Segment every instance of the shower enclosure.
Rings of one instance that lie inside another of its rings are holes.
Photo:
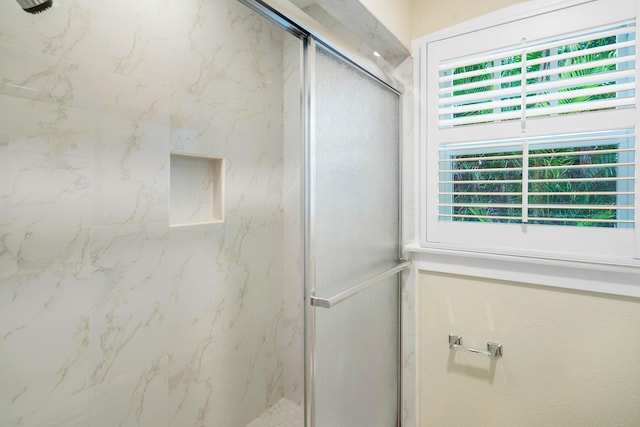
[[[292,410],[298,426],[319,427],[400,425],[399,272],[407,266],[399,261],[399,84],[356,56],[287,2],[242,0],[112,0],[107,8],[93,2],[68,0],[39,15],[27,15],[13,2],[0,3],[0,112],[3,118],[0,142],[0,425],[33,426],[110,426],[114,425],[244,427],[269,408]]]
[[[300,39],[304,80],[302,117],[305,123],[303,172],[304,192],[304,230],[305,392],[305,426],[395,426],[401,424],[401,367],[399,274],[410,265],[400,259],[400,83],[332,43],[327,35],[283,4],[242,0],[249,6],[273,20]]]

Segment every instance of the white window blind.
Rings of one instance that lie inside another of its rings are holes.
[[[568,257],[640,259],[639,217],[637,127],[637,73],[636,14],[640,4],[637,0],[598,0],[427,43],[424,82],[426,113],[425,127],[424,200],[423,244],[484,251],[528,253],[552,253]]]
[[[459,126],[553,115],[592,111],[635,105],[635,22],[628,22],[548,41],[525,44],[503,52],[492,52],[439,64],[439,127]]]
[[[517,223],[603,227],[633,227],[635,214],[635,130],[624,130],[544,137],[524,138],[456,144],[446,144],[440,147],[438,215],[440,220]]]

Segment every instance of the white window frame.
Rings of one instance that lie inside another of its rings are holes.
[[[466,223],[455,222],[461,231],[455,239],[427,239],[428,217],[435,218],[433,209],[437,210],[436,204],[427,200],[427,186],[435,184],[428,179],[427,144],[427,128],[434,123],[429,123],[429,112],[425,111],[428,104],[427,93],[427,47],[429,43],[459,35],[519,21],[534,16],[552,13],[588,3],[612,5],[606,0],[575,0],[557,1],[539,0],[520,4],[450,28],[414,41],[414,49],[417,103],[415,115],[416,129],[416,178],[415,197],[417,204],[415,226],[417,231],[416,242],[407,246],[408,250],[418,253],[419,267],[428,270],[530,283],[640,297],[640,230],[636,227],[631,245],[607,256],[582,251],[582,243],[577,241],[574,249],[560,251],[532,249],[524,243],[509,248],[471,245],[463,239]],[[519,122],[504,122],[505,137],[518,136],[517,129]],[[529,135],[547,135],[551,133],[547,122],[544,129],[528,129]],[[590,228],[596,241],[609,238],[599,228]],[[601,124],[585,130],[581,122],[576,128],[576,132],[604,130]],[[520,225],[493,223],[492,230]],[[635,15],[640,17],[640,0],[629,0],[635,3]],[[640,197],[635,197],[636,216],[640,215]],[[553,238],[553,225],[548,234],[540,233],[541,239]],[[461,51],[455,53],[461,56],[473,52],[461,45]],[[636,66],[640,68],[640,49],[636,49]],[[640,167],[636,167],[636,187],[640,182]],[[636,164],[640,165],[640,150],[636,150]],[[593,26],[607,24],[607,22],[595,22]],[[640,125],[636,123],[636,132],[640,134]],[[474,132],[483,133],[480,125]],[[615,128],[616,123],[611,123],[611,129]],[[636,147],[640,146],[640,141],[636,140]],[[639,95],[636,89],[636,104]],[[551,27],[555,24],[550,20]]]

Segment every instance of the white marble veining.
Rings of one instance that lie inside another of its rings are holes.
[[[417,373],[416,356],[416,309],[415,305],[416,285],[415,270],[404,275],[402,294],[402,318],[403,332],[402,336],[403,362],[402,366],[403,380],[402,384],[404,397],[402,418],[404,427],[414,427],[418,425],[417,412],[417,384],[416,377]],[[402,204],[402,243],[407,245],[415,237],[414,222],[414,165],[416,157],[413,143],[414,121],[413,114],[403,114],[402,121],[402,163],[403,169]],[[411,112],[414,100],[413,81],[413,58],[408,58],[399,65],[393,75],[405,85],[405,91],[402,98],[402,110]]]
[[[39,15],[26,15],[14,1],[0,1],[0,317],[0,426],[173,426],[244,427],[265,410],[299,414],[283,397],[300,404],[303,396],[300,180],[299,41],[234,0],[112,0],[108,2],[57,0],[51,10]],[[177,228],[169,228],[170,151],[225,158],[225,222]],[[405,373],[416,365],[408,350]]]
[[[284,241],[300,231],[285,231],[285,226],[299,227],[299,218],[284,219],[285,203],[299,206],[291,179],[297,172],[285,172],[283,121],[285,72],[283,57],[284,32],[234,0],[201,1],[115,0],[106,3],[60,0],[46,14],[28,15],[14,2],[0,3],[0,114],[3,119],[0,140],[0,426],[199,426],[242,427],[281,399],[284,393],[283,331],[301,330],[284,305],[284,276],[295,282],[298,267],[285,273],[285,262],[299,266],[297,248],[285,249]],[[226,215],[225,222],[169,229],[170,151],[225,158]]]
[[[304,358],[303,279],[303,260],[298,254],[304,253],[302,236],[303,230],[301,202],[302,192],[302,147],[300,141],[302,117],[299,105],[302,80],[301,58],[302,48],[300,40],[288,36],[284,41],[284,151],[283,194],[284,246],[285,254],[284,273],[283,316],[279,339],[282,350],[284,397],[300,405],[304,398]]]
[[[90,336],[91,283],[83,266],[88,256],[89,235],[87,230],[67,228],[2,234],[0,248],[2,263],[2,273],[0,277],[0,393],[0,425],[12,419],[19,419],[28,414],[68,399],[75,399],[87,389],[90,364],[89,340]]]

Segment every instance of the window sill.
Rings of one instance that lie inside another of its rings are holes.
[[[604,260],[590,261],[550,259],[540,256],[499,254],[439,247],[423,247],[416,244],[405,245],[405,251],[413,253],[419,270],[455,274],[538,285],[625,296],[640,297],[640,263],[631,261],[619,262],[608,262]]]

